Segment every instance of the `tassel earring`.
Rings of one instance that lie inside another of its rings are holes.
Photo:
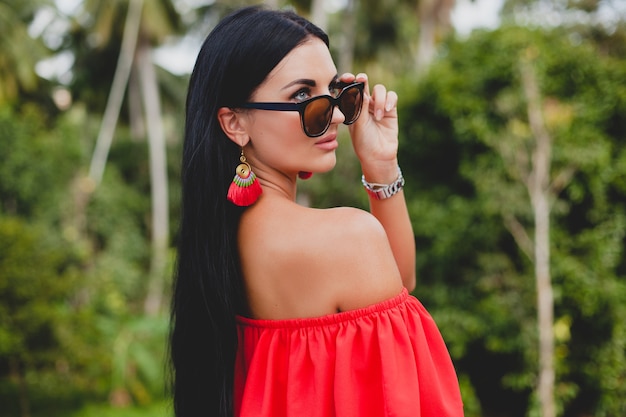
[[[242,149],[241,150],[240,163],[236,169],[236,173],[229,188],[227,196],[228,200],[239,206],[249,206],[256,202],[262,192],[262,189],[257,179],[256,175],[252,172],[251,167],[247,162]]]

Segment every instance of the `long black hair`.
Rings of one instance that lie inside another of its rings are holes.
[[[179,417],[212,416],[231,417],[233,413],[234,364],[237,347],[236,314],[246,314],[246,305],[237,242],[238,225],[243,209],[227,201],[227,191],[239,160],[240,148],[225,136],[217,119],[217,110],[222,107],[235,107],[247,101],[276,65],[293,49],[311,36],[319,38],[328,45],[327,35],[307,20],[289,11],[274,11],[254,6],[241,9],[224,18],[207,37],[201,48],[190,80],[186,106],[186,118],[182,168],[182,213],[171,320],[170,353],[175,416]]]

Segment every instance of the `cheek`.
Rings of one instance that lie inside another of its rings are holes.
[[[301,161],[310,158],[311,147],[314,142],[313,139],[305,135],[302,129],[299,114],[296,112],[277,112],[278,114],[272,117],[257,117],[249,131],[255,151],[255,156],[263,163],[276,168],[289,170],[295,168],[290,165],[302,163]]]
[[[283,146],[296,144],[301,136],[306,137],[301,126],[300,115],[296,112],[268,112],[263,117],[257,116],[253,121],[250,135],[253,139],[255,138],[272,141],[277,144],[279,143]]]

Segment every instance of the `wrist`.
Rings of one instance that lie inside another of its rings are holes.
[[[390,184],[398,178],[399,166],[397,159],[386,161],[379,161],[365,164],[361,163],[362,174],[366,182],[382,184]]]
[[[378,200],[383,200],[392,197],[403,189],[405,182],[399,164],[396,167],[396,175],[393,181],[386,183],[375,183],[367,181],[365,175],[362,175],[362,183],[368,194],[372,198]]]

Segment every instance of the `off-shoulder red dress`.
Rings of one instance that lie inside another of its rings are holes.
[[[399,296],[365,308],[314,318],[282,320],[260,320],[238,317],[239,346],[235,369],[235,417],[463,417],[463,407],[456,374],[446,346],[432,318],[419,301],[404,289]]]

